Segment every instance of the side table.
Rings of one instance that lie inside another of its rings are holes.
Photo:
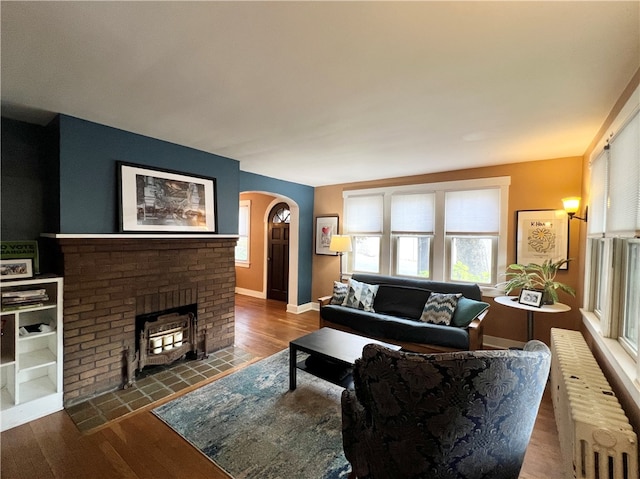
[[[528,340],[533,340],[534,320],[534,312],[551,313],[557,313],[570,311],[571,307],[565,304],[557,302],[551,305],[542,305],[540,308],[519,303],[517,296],[500,296],[494,298],[495,302],[510,307],[527,311],[527,332]]]

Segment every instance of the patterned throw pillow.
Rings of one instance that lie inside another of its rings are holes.
[[[374,312],[373,303],[378,290],[379,285],[372,285],[350,279],[348,286],[348,293],[342,305],[344,306],[371,312]]]
[[[444,325],[450,325],[452,319],[459,299],[462,295],[461,293],[451,294],[432,292],[424,306],[420,321]]]
[[[342,305],[347,295],[348,291],[348,285],[345,283],[334,281],[333,290],[333,295],[331,299],[330,304],[335,305]]]

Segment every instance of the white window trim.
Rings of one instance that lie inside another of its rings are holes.
[[[235,260],[235,266],[243,268],[250,268],[251,264],[250,262],[251,258],[250,251],[251,225],[251,200],[239,200],[239,208],[245,207],[248,209],[247,216],[247,223],[246,227],[247,235],[246,233],[247,243],[247,260]],[[239,238],[243,237],[240,234]]]
[[[390,198],[393,194],[422,193],[434,193],[444,196],[444,191],[467,190],[501,187],[500,202],[500,231],[498,237],[498,247],[496,271],[498,275],[507,269],[508,200],[511,177],[507,176],[421,184],[405,185],[343,191],[343,200],[349,197],[382,194],[384,198],[383,232],[390,232]],[[436,210],[434,244],[431,246],[435,249],[440,248],[444,252],[444,212]],[[389,243],[391,235],[383,234],[381,244],[382,254],[381,261],[383,261],[381,274],[390,274],[390,262],[391,249]],[[440,259],[433,258],[432,271],[432,279],[444,281],[447,260],[446,254]],[[494,288],[490,287],[480,287],[492,295]]]
[[[612,369],[636,405],[640,409],[640,372],[638,369],[638,365],[634,360],[624,349],[617,339],[609,338],[604,338],[600,322],[595,314],[584,309],[580,309],[583,319],[583,323],[593,338],[604,359]]]
[[[589,247],[586,247],[586,261],[584,273],[584,307],[580,309],[583,319],[583,323],[593,338],[595,346],[614,373],[619,379],[622,385],[634,402],[640,408],[640,362],[630,355],[619,342],[616,330],[614,338],[607,337],[611,332],[611,321],[608,316],[612,307],[611,282],[608,278],[602,278],[609,290],[607,291],[608,301],[603,315],[604,319],[599,319],[591,310],[590,297],[594,282],[590,276],[592,269],[591,263],[592,257]],[[640,107],[640,87],[638,85],[608,129],[608,133],[602,136],[596,145],[590,157],[590,164],[599,156],[603,149],[627,123],[636,113]],[[611,265],[611,244],[607,241],[606,252],[607,265]],[[605,276],[610,271],[604,271]],[[596,234],[589,237],[597,237]]]

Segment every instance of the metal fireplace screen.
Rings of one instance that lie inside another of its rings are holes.
[[[190,312],[185,314],[174,313],[158,316],[156,321],[144,323],[143,329],[140,333],[138,369],[142,370],[146,365],[160,365],[170,363],[194,350],[195,338],[194,325],[194,314]]]

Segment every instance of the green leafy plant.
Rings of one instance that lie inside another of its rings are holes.
[[[558,289],[572,296],[575,296],[575,290],[571,287],[555,280],[559,268],[570,261],[569,259],[564,259],[556,262],[547,260],[541,264],[530,263],[526,265],[520,264],[511,264],[508,268],[506,275],[507,280],[498,286],[502,286],[507,294],[515,290],[524,289],[538,290],[543,291],[545,304],[553,303],[558,301]]]

